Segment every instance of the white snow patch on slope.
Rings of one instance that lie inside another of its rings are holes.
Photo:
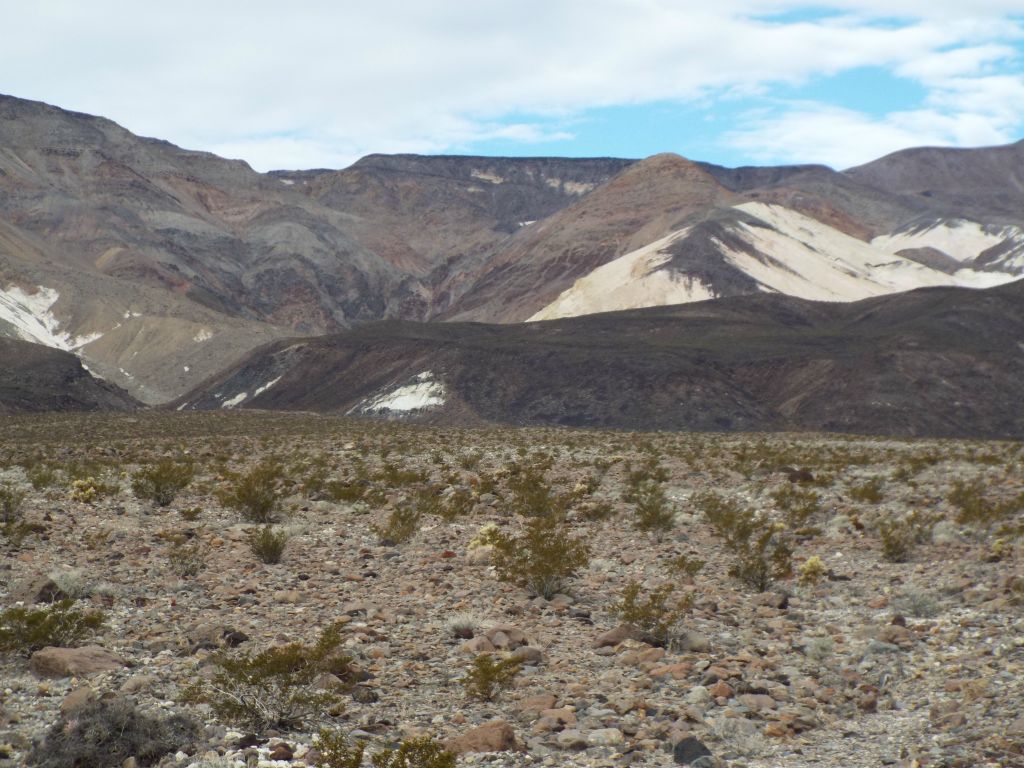
[[[713,298],[713,292],[698,279],[659,268],[672,258],[666,251],[671,244],[687,234],[689,230],[684,228],[597,268],[576,282],[551,303],[530,317],[527,321],[539,321],[601,312],[690,302]]]
[[[443,405],[445,401],[446,394],[444,384],[435,380],[433,372],[427,371],[417,375],[415,383],[399,387],[391,391],[364,402],[357,406],[358,410],[365,413],[376,412],[405,412]]]
[[[204,328],[197,332],[193,338],[193,341],[197,343],[205,342],[213,337],[213,333],[208,329]]]
[[[59,299],[59,292],[54,289],[39,287],[35,293],[31,294],[16,286],[4,290],[0,288],[0,318],[11,324],[20,339],[67,351],[73,351],[100,338],[104,334],[98,333],[75,337],[59,330],[60,323],[51,311],[53,306]]]
[[[248,393],[242,392],[237,395],[224,401],[221,405],[221,409],[231,409],[242,403],[248,397]]]
[[[280,381],[281,377],[280,376],[272,380],[259,387],[254,391],[253,396],[254,398],[257,397],[264,392],[270,389]]]
[[[1024,244],[1024,233],[1017,227],[1009,226],[998,230],[986,229],[976,222],[965,220],[939,221],[931,226],[923,226],[887,235],[878,236],[871,241],[871,245],[888,253],[896,253],[902,250],[922,248],[932,248],[942,252],[960,262],[972,261],[985,250],[1009,240],[1019,244]]]
[[[472,178],[475,178],[495,184],[500,184],[504,182],[505,178],[499,175],[480,170],[472,169],[470,174]]]
[[[737,229],[747,242],[769,259],[763,259],[719,244],[728,261],[754,279],[766,289],[813,300],[849,301],[927,286],[991,287],[1015,279],[1011,275],[963,269],[950,275],[896,255],[887,253],[811,218],[781,206],[758,203],[746,203],[736,207],[768,224],[769,228],[740,223]]]

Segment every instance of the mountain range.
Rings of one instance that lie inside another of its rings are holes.
[[[259,356],[322,353],[334,358],[353,345],[379,343],[386,358],[405,343],[459,349],[491,337],[502,350],[566,335],[635,347],[624,327],[646,335],[648,323],[685,333],[701,312],[732,319],[737,312],[750,326],[728,322],[753,360],[750,328],[776,328],[777,312],[815,319],[817,345],[847,333],[848,313],[889,296],[879,306],[917,311],[915,323],[940,322],[924,310],[915,288],[927,296],[974,296],[976,292],[938,289],[979,288],[999,308],[1018,295],[995,288],[1024,276],[1024,143],[981,149],[912,148],[842,172],[822,166],[724,168],[666,153],[640,160],[371,155],[345,169],[256,172],[244,163],[134,135],[110,120],[0,95],[0,335],[74,353],[90,371],[146,404],[222,406],[247,391],[222,387],[220,401],[207,386],[245,369],[276,370]],[[476,395],[463,394],[466,418],[619,425],[611,415],[567,416],[561,404],[545,419],[497,399],[490,413]],[[700,425],[791,427],[804,423],[771,409],[747,412],[736,394],[737,412],[712,407]],[[256,396],[256,373],[244,402],[284,408],[328,401],[311,394],[284,397],[283,382]],[[717,308],[634,311],[709,300]],[[653,415],[622,418],[621,426],[659,426]],[[358,408],[358,388],[330,408]],[[435,369],[392,368],[396,381]],[[683,426],[693,420],[664,416],[665,425]],[[788,356],[793,346],[760,342]],[[466,323],[517,324],[484,330]],[[886,336],[886,343],[898,352],[899,338]],[[440,414],[458,411],[450,398]]]

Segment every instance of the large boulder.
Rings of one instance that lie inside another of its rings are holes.
[[[122,659],[110,651],[98,646],[86,646],[78,648],[47,647],[32,654],[29,663],[30,670],[39,677],[49,678],[82,677],[122,668],[126,665]]]

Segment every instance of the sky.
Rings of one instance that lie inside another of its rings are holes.
[[[844,169],[912,145],[985,146],[1024,139],[1024,0],[830,0],[814,3],[772,0],[340,0],[216,0],[145,3],[134,0],[0,0],[5,39],[0,49],[0,92],[110,118],[136,133],[248,161],[256,170],[345,167],[369,152],[640,157],[666,151],[727,166],[818,162]]]

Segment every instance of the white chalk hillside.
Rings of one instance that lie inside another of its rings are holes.
[[[949,274],[898,255],[892,251],[921,246],[906,243],[927,241],[938,249],[941,242],[954,242],[957,260],[969,261],[995,242],[978,228],[979,236],[969,236],[969,230],[950,236],[957,228],[947,226],[945,241],[939,231],[913,241],[909,236],[867,243],[783,206],[752,202],[735,207],[757,220],[757,225],[740,221],[733,225],[734,233],[757,253],[717,242],[723,261],[752,278],[764,292],[777,292],[812,300],[850,301],[927,286],[989,287],[1014,280],[1018,275],[1002,272],[983,272],[966,267]],[[685,228],[593,270],[529,320],[542,320],[606,311],[697,301],[714,297],[713,288],[679,270],[666,268],[669,247],[691,233]],[[685,262],[685,249],[679,261]]]

